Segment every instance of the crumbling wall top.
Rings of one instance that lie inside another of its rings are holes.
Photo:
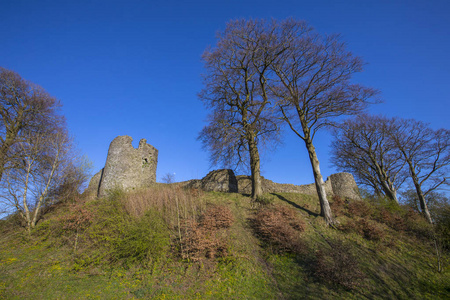
[[[156,182],[156,171],[158,155],[158,150],[151,145],[147,144],[146,139],[141,139],[137,149],[133,147],[132,143],[133,139],[129,136],[117,136],[111,143],[108,152],[107,158],[100,185],[98,195],[101,197],[106,195],[107,190],[117,188],[128,189],[143,186],[147,186],[152,183]]]

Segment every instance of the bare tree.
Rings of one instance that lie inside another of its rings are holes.
[[[283,115],[284,120],[295,134],[304,141],[313,171],[317,191],[321,207],[321,214],[325,219],[327,223],[332,225],[334,221],[326,194],[317,156],[313,141],[317,131],[327,126],[334,124],[335,119],[344,115],[357,114],[366,108],[369,99],[376,94],[375,90],[356,84],[351,84],[350,80],[353,74],[362,71],[363,62],[346,49],[345,44],[339,41],[339,36],[321,36],[303,21],[289,19],[280,23],[277,39],[287,50],[274,60],[271,66],[279,83],[273,87],[272,92],[282,101],[279,106]]]
[[[79,187],[85,182],[89,166],[86,159],[76,153],[73,146],[72,141],[67,132],[64,117],[56,113],[60,103],[40,87],[24,80],[14,72],[0,68],[0,114],[1,118],[0,127],[0,140],[1,144],[0,161],[0,174],[2,178],[0,182],[0,202],[10,212],[17,212],[24,220],[29,231],[34,227],[42,215],[43,209],[56,201],[60,201],[77,195]]]
[[[175,182],[175,173],[171,173],[169,172],[167,173],[163,176],[162,181],[163,183],[170,184]]]
[[[4,204],[15,209],[26,223],[26,226],[29,231],[34,228],[41,216],[42,208],[53,203],[55,199],[52,195],[51,191],[55,191],[61,188],[62,184],[73,178],[74,172],[79,174],[75,175],[80,177],[84,170],[74,170],[75,167],[71,159],[72,144],[65,129],[60,127],[44,127],[31,133],[24,134],[20,142],[15,144],[16,149],[21,156],[14,159],[11,167],[5,170],[1,188],[1,199]]]
[[[411,119],[405,119],[395,118],[390,121],[396,125],[391,132],[390,137],[395,145],[397,150],[408,166],[409,174],[415,188],[421,211],[424,215],[429,223],[433,222],[427,205],[426,196],[430,193],[449,184],[448,178],[450,161],[450,131],[445,129],[433,130],[425,123]]]
[[[397,191],[407,178],[403,168],[405,164],[404,160],[400,157],[391,138],[392,131],[395,129],[395,124],[389,119],[382,117],[363,114],[352,120],[348,120],[342,123],[334,133],[334,140],[332,143],[332,162],[341,170],[347,171],[354,174],[358,183],[365,185],[371,188],[376,194],[385,196],[398,204]]]
[[[11,151],[14,144],[20,140],[20,137],[25,131],[32,132],[44,122],[48,122],[52,119],[59,104],[57,100],[49,95],[47,92],[40,87],[24,80],[15,72],[0,67],[0,180],[1,180],[4,170],[10,166],[9,161],[16,155]]]
[[[277,24],[253,20],[237,20],[228,23],[224,32],[218,35],[217,47],[205,51],[203,55],[206,71],[204,78],[205,87],[200,94],[201,99],[212,112],[209,117],[209,123],[200,133],[199,138],[211,154],[211,160],[213,164],[232,165],[250,165],[252,184],[252,198],[256,200],[262,193],[260,174],[260,146],[264,146],[268,143],[272,145],[277,141],[279,128],[274,105],[270,101],[268,93],[270,81],[270,67],[272,63],[284,50],[274,38]]]

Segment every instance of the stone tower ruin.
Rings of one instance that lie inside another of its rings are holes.
[[[149,185],[156,182],[156,171],[158,159],[158,150],[152,146],[146,143],[146,139],[141,139],[137,149],[132,146],[132,138],[129,136],[117,136],[111,143],[108,152],[106,163],[104,168],[92,178],[88,189],[95,191],[97,188],[97,196],[102,197],[106,195],[108,190],[119,188],[126,190]]]

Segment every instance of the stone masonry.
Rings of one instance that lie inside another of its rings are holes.
[[[190,188],[201,189],[207,191],[230,192],[237,192],[243,194],[250,194],[252,183],[249,176],[241,175],[236,176],[232,170],[216,170],[211,172],[201,180],[191,180],[176,184]],[[329,176],[325,182],[325,190],[328,195],[335,195],[354,200],[362,200],[358,192],[358,188],[352,174],[348,173],[337,173]],[[276,183],[263,177],[261,179],[263,193],[299,193],[313,195],[317,194],[316,188],[314,183],[305,185],[283,184]]]
[[[132,138],[129,136],[118,136],[111,143],[109,148],[105,167],[92,177],[87,192],[102,197],[106,195],[108,191],[117,188],[128,190],[141,187],[146,187],[156,182],[156,171],[158,159],[158,150],[152,146],[146,143],[146,139],[141,139],[136,150],[132,145]],[[180,186],[208,191],[227,192],[235,192],[243,194],[251,194],[251,177],[242,175],[236,177],[233,170],[227,169],[210,171],[204,178],[200,180],[196,179],[183,182],[174,183]],[[345,198],[356,200],[361,200],[357,186],[352,174],[346,173],[337,173],[329,176],[325,182],[325,190],[328,195],[335,195]],[[315,184],[300,185],[286,184],[280,184],[261,177],[263,193],[299,193],[313,195],[317,194]]]
[[[108,190],[119,188],[126,190],[147,186],[156,182],[156,171],[158,159],[158,150],[152,146],[146,143],[146,139],[141,139],[137,149],[132,146],[132,138],[129,136],[117,136],[111,143],[109,148],[105,167],[96,174],[92,178],[88,188],[89,191],[96,192],[98,197],[102,197],[106,195]]]

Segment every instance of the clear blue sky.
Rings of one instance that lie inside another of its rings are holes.
[[[385,102],[370,109],[370,112],[416,119],[430,123],[433,128],[450,128],[450,1],[366,1],[362,0],[348,1],[329,0],[307,1],[248,1],[242,0],[212,1],[124,1],[0,0],[0,66],[16,71],[24,78],[40,85],[63,103],[63,112],[80,150],[88,156],[93,163],[95,173],[103,167],[110,142],[118,135],[129,135],[133,137],[135,146],[142,137],[159,150],[158,181],[168,172],[174,173],[177,181],[203,177],[210,169],[208,153],[204,152],[196,138],[205,123],[207,112],[196,96],[202,87],[201,75],[203,67],[200,57],[207,46],[216,44],[215,33],[224,28],[227,21],[238,18],[271,18],[282,19],[289,17],[306,20],[321,33],[340,33],[351,51],[360,56],[368,63],[364,72],[355,77],[355,81],[380,89]],[[284,144],[276,152],[264,154],[262,158],[262,175],[280,183],[304,184],[314,182],[305,146],[286,129]],[[330,135],[324,131],[315,141],[324,177],[336,172],[328,161],[329,153]]]

